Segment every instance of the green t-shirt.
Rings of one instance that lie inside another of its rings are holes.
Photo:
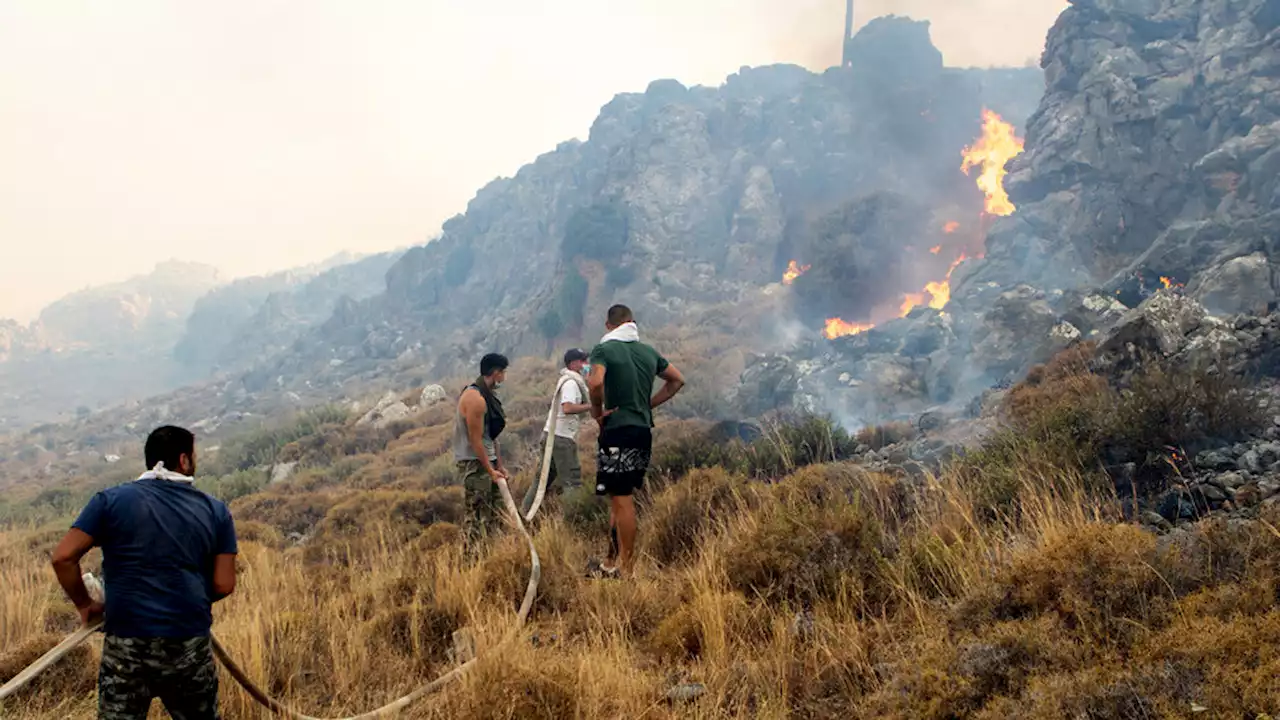
[[[604,387],[604,410],[614,409],[613,413],[605,419],[605,428],[632,426],[651,428],[653,424],[650,403],[655,377],[670,365],[653,347],[640,342],[628,342],[612,340],[594,346],[588,361],[592,365],[603,365],[606,369]]]

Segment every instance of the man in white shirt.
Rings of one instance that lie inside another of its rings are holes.
[[[550,465],[548,475],[546,496],[548,500],[568,489],[575,489],[581,486],[581,467],[578,454],[577,441],[581,417],[591,409],[590,401],[583,396],[578,383],[570,381],[563,384]],[[564,365],[567,371],[581,375],[589,357],[587,352],[577,347],[567,351],[564,356]],[[537,477],[523,499],[522,513],[527,514],[537,494],[538,484]],[[548,439],[549,421],[543,432],[543,449]]]

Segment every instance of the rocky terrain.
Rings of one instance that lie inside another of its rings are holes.
[[[850,424],[913,416],[937,408],[961,409],[992,385],[1008,384],[1071,343],[1103,334],[1126,312],[1163,287],[1180,288],[1214,314],[1267,313],[1277,299],[1272,260],[1276,236],[1277,122],[1280,118],[1280,40],[1274,3],[1258,0],[1080,0],[1066,10],[1050,33],[1042,61],[1047,92],[1026,126],[1025,150],[1009,163],[1005,186],[1016,213],[990,220],[984,247],[956,268],[946,309],[918,308],[906,317],[828,344],[816,336],[786,352],[761,355],[744,378],[743,407],[768,405],[775,391],[806,406],[826,407]]]
[[[317,264],[267,276],[224,283],[213,268],[192,263],[162,262],[151,274],[74,293],[48,306],[30,326],[0,319],[0,433],[54,420],[67,421],[125,402],[155,396],[184,385],[206,381],[216,373],[241,370],[285,350],[303,333],[327,319],[342,298],[360,299],[376,294],[384,287],[386,271],[399,256],[396,252],[360,258],[343,254]]]
[[[694,322],[716,304],[754,301],[762,289],[779,281],[795,254],[814,246],[815,223],[833,213],[856,223],[856,211],[840,216],[841,208],[877,194],[904,208],[925,207],[919,220],[938,236],[952,214],[976,219],[983,196],[960,168],[960,151],[980,134],[985,105],[1019,123],[1044,90],[1040,72],[1032,70],[962,70],[946,68],[929,39],[928,24],[886,17],[869,24],[853,41],[854,65],[817,74],[792,66],[744,68],[718,88],[685,87],[673,81],[656,81],[644,93],[620,95],[603,108],[585,142],[568,141],[515,174],[482,188],[464,213],[445,224],[441,238],[407,253],[388,273],[386,292],[364,302],[343,304],[329,321],[250,379],[259,388],[275,380],[336,384],[353,375],[369,375],[391,360],[417,358],[435,377],[468,366],[483,352],[496,349],[514,356],[545,354],[551,346],[596,337],[602,310],[614,301],[627,301],[651,327]],[[871,251],[894,262],[893,274],[865,265],[845,282],[865,283],[868,302],[878,301],[917,281],[915,264],[933,262],[925,244],[908,250],[901,236],[884,235]],[[846,298],[831,286],[816,293],[812,314],[845,312]],[[741,342],[777,343],[778,335],[754,331]]]
[[[167,363],[141,365],[137,358],[158,356],[166,360],[198,298],[219,284],[218,272],[210,267],[191,263],[169,262],[159,264],[152,272],[120,283],[82,290],[51,304],[27,327],[11,321],[0,321],[0,431],[36,422],[73,418],[105,403],[114,403],[131,396],[142,396],[175,386],[183,378]]]

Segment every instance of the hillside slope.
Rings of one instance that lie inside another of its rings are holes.
[[[741,70],[719,88],[685,87],[673,81],[654,82],[645,93],[620,95],[603,108],[586,142],[567,142],[519,171],[480,190],[463,215],[446,222],[441,238],[408,252],[389,272],[385,294],[344,308],[296,349],[261,369],[261,377],[336,383],[355,373],[374,373],[390,359],[413,356],[438,376],[468,365],[485,350],[541,355],[557,342],[575,342],[596,334],[599,314],[610,302],[625,300],[652,326],[685,321],[714,303],[736,302],[779,280],[814,218],[870,192],[892,192],[933,205],[981,207],[981,195],[959,169],[960,150],[980,134],[983,105],[989,102],[1000,112],[1026,112],[1043,88],[1036,70],[979,71],[947,69],[929,40],[927,24],[889,17],[869,24],[854,41],[855,65],[816,74],[789,65]]]

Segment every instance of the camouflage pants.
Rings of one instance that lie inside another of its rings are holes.
[[[190,638],[125,638],[109,635],[105,637],[99,677],[99,720],[140,720],[146,717],[153,698],[159,697],[170,715],[176,720],[218,720],[218,679],[209,636]]]
[[[463,486],[466,509],[464,520],[464,527],[467,553],[473,555],[485,538],[499,527],[499,513],[503,504],[499,489],[479,461],[470,460],[457,462],[457,472]]]

